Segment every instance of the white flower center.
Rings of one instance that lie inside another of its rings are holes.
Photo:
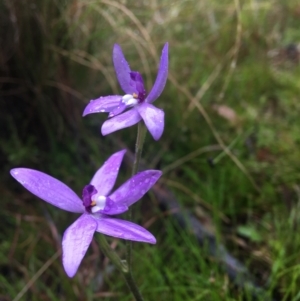
[[[127,94],[122,97],[122,102],[127,106],[133,106],[137,104],[138,104],[137,94],[136,96],[136,94],[130,95],[132,94]]]
[[[98,196],[97,196],[92,200],[95,204],[91,209],[92,213],[95,213],[99,211],[99,210],[103,210],[105,208],[106,202],[107,197],[100,195]]]

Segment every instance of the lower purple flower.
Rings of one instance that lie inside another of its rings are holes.
[[[141,172],[132,177],[115,191],[110,193],[115,183],[123,157],[126,151],[122,150],[110,156],[100,169],[96,173],[89,184],[84,187],[83,192],[82,201],[77,194],[66,185],[58,180],[42,172],[25,168],[16,168],[11,170],[11,175],[28,190],[45,201],[61,209],[72,212],[82,214],[72,225],[68,227],[63,236],[62,242],[63,256],[63,265],[66,272],[69,277],[73,277],[76,273],[81,262],[92,240],[95,231],[111,236],[124,239],[155,244],[157,239],[148,231],[142,227],[131,222],[115,218],[110,216],[126,212],[129,206],[138,201],[154,185],[161,175],[161,171],[155,170],[149,170]]]

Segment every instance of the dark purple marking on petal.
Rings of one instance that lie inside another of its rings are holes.
[[[140,103],[143,102],[146,96],[146,91],[144,85],[143,79],[140,73],[136,71],[131,71],[133,72],[130,72],[131,83],[130,83],[135,89],[138,95],[138,98]]]
[[[85,186],[83,190],[82,195],[83,204],[87,212],[91,213],[92,201],[92,196],[98,192],[93,185],[88,184],[88,185]]]

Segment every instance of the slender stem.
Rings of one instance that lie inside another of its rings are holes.
[[[128,273],[128,268],[127,264],[124,260],[122,261],[114,250],[112,250],[106,239],[104,235],[101,234],[96,236],[99,238],[100,245],[99,243],[101,249],[105,256],[109,258],[118,269],[123,273]]]
[[[138,129],[136,141],[135,150],[135,155],[132,172],[132,176],[133,176],[137,173],[139,169],[139,165],[143,148],[144,143],[146,134],[146,128],[143,121],[140,121],[138,124]]]
[[[136,141],[135,150],[135,156],[132,171],[132,176],[133,176],[137,173],[139,169],[139,165],[141,157],[143,146],[145,140],[146,132],[146,128],[143,121],[138,122],[138,128]],[[132,279],[131,269],[132,265],[132,241],[128,240],[126,242],[126,259],[128,267],[129,273],[130,274]],[[132,209],[130,206],[127,212],[127,219],[128,221],[132,221]]]
[[[112,250],[106,239],[104,235],[101,234],[97,236],[99,239],[100,243],[100,247],[102,251],[115,265],[122,273],[130,290],[132,293],[136,301],[143,301],[143,298],[132,276],[131,272],[129,272],[128,267],[126,261],[120,259],[116,252]]]
[[[132,293],[136,300],[137,301],[144,301],[144,300],[134,280],[131,272],[126,272],[128,273],[123,273],[124,276],[127,284]]]

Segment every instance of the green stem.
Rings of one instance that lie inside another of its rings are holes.
[[[109,258],[116,267],[124,274],[124,273],[128,273],[128,267],[126,261],[122,261],[114,250],[112,250],[106,239],[104,235],[101,234],[96,236],[99,238],[100,246],[101,249],[104,255]]]
[[[143,298],[132,276],[131,272],[129,272],[128,267],[126,261],[120,259],[116,252],[112,250],[105,237],[105,236],[100,234],[100,235],[96,236],[99,238],[100,243],[100,247],[105,256],[109,258],[122,273],[130,290],[132,293],[136,301],[143,301]]]
[[[143,146],[145,140],[146,132],[146,128],[143,121],[138,122],[138,129],[135,148],[135,156],[132,171],[132,176],[133,176],[137,173],[139,169],[139,165],[141,157]],[[132,261],[132,241],[128,240],[126,242],[126,259],[128,266],[129,273],[131,276],[131,278],[133,278],[131,273]],[[130,206],[127,212],[127,219],[128,221],[132,221],[132,209]]]
[[[140,121],[138,124],[138,129],[136,141],[135,150],[135,155],[132,172],[132,176],[133,176],[138,172],[140,160],[141,159],[142,151],[145,139],[146,133],[146,128],[143,121]]]

